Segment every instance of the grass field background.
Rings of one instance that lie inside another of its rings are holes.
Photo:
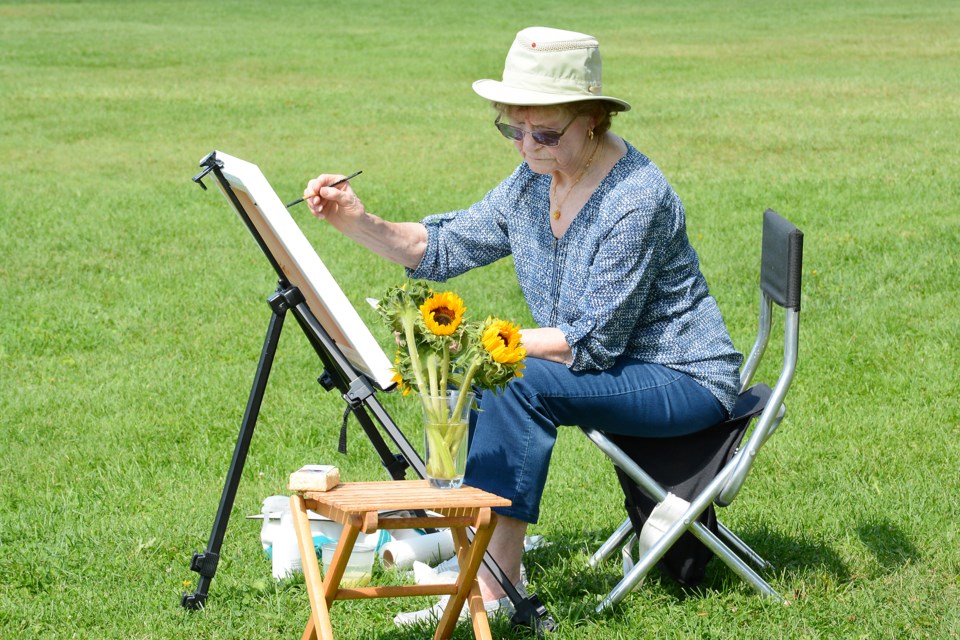
[[[960,633],[960,412],[955,362],[958,355],[960,112],[960,7],[954,2],[673,2],[420,3],[358,2],[0,2],[0,638],[298,638],[309,610],[302,580],[275,584],[259,545],[259,522],[244,520],[304,462],[334,462],[348,481],[388,477],[357,428],[346,457],[335,454],[343,401],[318,387],[319,362],[293,323],[284,333],[207,608],[193,613],[179,608],[180,593],[197,585],[188,560],[207,540],[270,312],[264,301],[276,285],[268,265],[222,196],[191,184],[200,159],[215,148],[258,163],[283,200],[295,198],[316,173],[365,171],[353,184],[371,211],[399,221],[469,205],[512,170],[518,158],[491,126],[492,112],[469,88],[474,79],[498,77],[515,31],[537,23],[588,32],[601,39],[607,91],[634,104],[613,128],[659,164],[685,202],[690,235],[738,347],[748,350],[756,328],[760,214],[772,206],[806,232],[800,365],[783,428],[764,450],[750,483],[722,519],[778,568],[766,576],[790,606],[764,601],[717,562],[700,590],[684,591],[655,574],[620,606],[600,616],[592,610],[618,578],[616,563],[587,570],[587,555],[623,519],[612,468],[572,429],[558,440],[542,520],[531,530],[553,543],[526,558],[531,581],[560,625],[555,638],[956,638]],[[390,339],[362,301],[403,278],[401,270],[371,257],[302,211],[293,214],[384,346]],[[451,282],[476,314],[493,313],[530,322],[508,260]],[[392,614],[423,602],[338,603],[334,615],[339,638],[421,638],[426,632],[395,630]],[[418,443],[417,409],[407,398],[383,397],[392,415]],[[498,623],[497,637],[525,637]]]

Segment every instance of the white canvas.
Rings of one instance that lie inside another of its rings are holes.
[[[268,182],[258,166],[217,150],[215,158],[222,162],[221,172],[289,282],[300,290],[309,308],[352,365],[367,375],[376,385],[385,390],[394,386],[391,363],[285,206]]]

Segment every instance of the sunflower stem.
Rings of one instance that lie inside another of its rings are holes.
[[[446,445],[443,430],[444,425],[428,423],[425,427],[430,448],[428,459],[433,472],[432,475],[437,478],[450,479],[454,476],[456,471],[453,457],[450,448]]]
[[[447,432],[445,439],[445,444],[448,446],[452,460],[456,460],[459,450],[463,443],[464,432],[468,425],[461,423],[451,424]]]
[[[449,380],[450,358],[450,348],[448,340],[443,341],[441,374],[440,383],[440,389],[444,391],[448,390]]]
[[[426,391],[416,338],[414,330],[415,319],[417,311],[415,307],[409,307],[402,316],[401,321],[404,330],[404,334],[407,344],[407,349],[411,360],[411,364],[419,391],[422,394]]]
[[[430,395],[436,397],[441,396],[437,368],[437,355],[434,353],[430,353],[427,357],[426,365],[429,382]]]
[[[481,364],[481,360],[477,357],[471,364],[464,376],[458,396],[456,404],[452,413],[453,417],[462,415],[463,405],[471,388],[471,383],[473,378]]]

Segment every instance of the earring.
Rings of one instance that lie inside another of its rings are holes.
[[[591,128],[588,132],[588,138],[591,140],[593,140],[594,136],[594,132]]]

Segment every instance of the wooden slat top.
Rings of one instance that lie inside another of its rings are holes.
[[[482,490],[464,485],[455,489],[439,489],[430,486],[428,480],[404,480],[400,481],[360,482],[343,483],[325,492],[301,491],[305,498],[329,505],[345,513],[363,513],[371,511],[413,509],[439,510],[444,509],[470,509],[509,506],[511,501]]]

